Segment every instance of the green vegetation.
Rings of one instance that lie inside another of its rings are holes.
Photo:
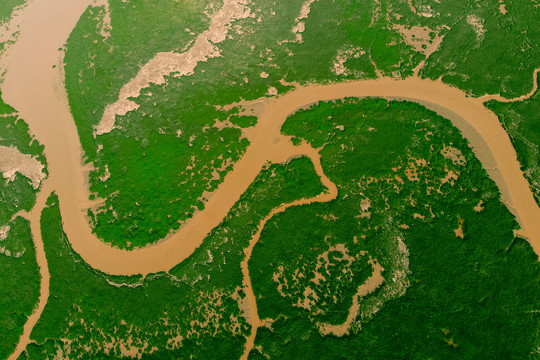
[[[0,278],[0,328],[4,331],[0,332],[0,358],[4,359],[14,350],[28,316],[32,311],[38,300],[40,277],[35,257],[35,252],[28,220],[18,217],[9,224],[10,228],[5,240],[0,234],[0,266],[3,274]]]
[[[215,90],[191,86],[192,79],[188,78],[188,83],[171,82],[170,86],[151,86],[138,100],[139,110],[117,118],[118,129],[94,138],[92,126],[98,123],[107,104],[115,101],[122,86],[137,73],[138,69],[158,52],[179,51],[195,38],[190,32],[201,33],[208,25],[208,19],[203,15],[204,3],[199,2],[196,7],[185,9],[185,3],[169,1],[159,3],[163,8],[144,11],[142,3],[110,3],[110,14],[113,26],[117,19],[134,18],[138,20],[114,26],[108,38],[104,40],[98,30],[102,25],[103,7],[89,9],[71,36],[68,45],[70,50],[66,54],[66,87],[78,90],[69,92],[69,99],[86,155],[94,164],[98,170],[91,174],[91,189],[97,197],[107,199],[102,206],[94,210],[95,232],[100,238],[124,248],[143,246],[161,239],[172,229],[176,229],[196,211],[204,209],[205,195],[214,190],[244,151],[249,142],[242,135],[241,129],[234,127],[219,128],[214,126],[216,121],[226,121],[233,112],[219,111],[202,98]],[[131,37],[152,36],[156,38],[142,40],[140,47],[133,46],[133,40],[126,41],[125,33],[129,33]],[[251,125],[254,119],[234,116],[234,122],[241,126]],[[92,57],[91,64],[86,56],[80,57],[82,49]],[[178,15],[171,23],[170,13]],[[171,33],[180,34],[178,38],[169,36]],[[178,103],[170,100],[182,98]],[[103,148],[96,152],[97,144]],[[189,23],[189,32],[184,31]],[[159,22],[158,31],[154,28]]]
[[[505,0],[506,15],[499,8],[501,4],[491,1],[472,2],[465,0],[450,3],[422,0],[406,1],[338,1],[321,0],[311,3],[308,17],[300,16],[305,0],[281,1],[252,1],[244,7],[252,15],[233,21],[225,41],[214,45],[220,56],[200,62],[190,76],[165,76],[165,84],[148,86],[134,101],[139,105],[138,109],[116,117],[117,128],[106,134],[94,136],[94,128],[100,121],[106,106],[115,102],[122,87],[158,52],[188,52],[192,42],[211,25],[209,19],[220,7],[207,1],[192,2],[168,0],[150,5],[141,0],[127,2],[112,0],[105,6],[89,6],[68,40],[66,55],[66,84],[69,100],[86,158],[96,169],[91,175],[93,196],[107,199],[103,206],[93,210],[95,233],[104,240],[122,248],[133,248],[155,242],[204,207],[206,193],[214,190],[248,145],[240,128],[254,125],[255,119],[248,114],[244,117],[231,116],[228,127],[215,126],[232,115],[215,107],[243,100],[251,100],[271,94],[288,92],[292,87],[286,82],[317,83],[382,76],[407,77],[425,59],[420,76],[442,80],[473,94],[496,93],[511,96],[528,91],[532,70],[540,65],[539,28],[531,26],[539,16],[539,7],[532,2]],[[405,36],[404,30],[415,32],[414,38]],[[437,50],[438,39],[443,42]]]
[[[147,245],[165,237],[171,229],[178,229],[181,222],[191,218],[196,210],[203,210],[207,194],[213,191],[243,153],[249,142],[245,138],[239,141],[242,133],[238,128],[227,128],[219,129],[211,127],[199,120],[196,109],[191,109],[193,118],[187,118],[182,124],[182,135],[162,134],[156,127],[156,122],[148,118],[145,122],[146,134],[139,137],[127,137],[118,132],[101,137],[104,147],[96,164],[102,164],[105,171],[93,172],[91,176],[91,190],[97,193],[100,198],[106,199],[103,205],[94,210],[96,222],[95,233],[101,238],[123,248],[130,248]],[[131,125],[135,124],[141,119],[135,119],[140,113],[127,116]],[[157,110],[153,113],[168,116],[167,109]]]
[[[66,56],[66,85],[72,110],[87,159],[98,169],[92,173],[90,179],[94,196],[107,199],[103,206],[94,209],[95,233],[102,239],[120,247],[133,248],[157,241],[205,205],[204,193],[214,190],[249,144],[240,129],[255,124],[255,118],[248,113],[220,111],[215,108],[243,99],[250,100],[264,96],[274,87],[280,94],[293,87],[281,84],[282,79],[293,81],[335,80],[331,65],[338,53],[334,46],[324,52],[318,51],[318,56],[322,61],[314,66],[311,54],[305,52],[306,46],[321,48],[319,37],[324,32],[340,33],[333,23],[324,20],[328,15],[323,8],[314,3],[309,18],[324,24],[323,28],[306,29],[302,43],[295,43],[291,30],[295,25],[303,1],[273,3],[259,1],[249,6],[255,16],[235,21],[228,40],[216,45],[222,56],[199,63],[194,74],[180,77],[166,76],[166,84],[149,86],[135,101],[139,106],[138,110],[116,117],[116,130],[94,137],[92,128],[100,122],[106,105],[115,101],[122,86],[157,53],[169,51],[182,52],[190,48],[186,45],[209,26],[207,18],[201,16],[201,7],[178,11],[175,1],[160,2],[160,13],[142,11],[144,2],[110,2],[111,31],[108,37],[101,36],[106,7],[89,7],[68,41]],[[376,35],[373,31],[361,44],[367,49]],[[172,12],[183,19],[162,20]],[[346,9],[337,4],[336,16],[340,17]],[[357,55],[354,61],[364,61],[368,57]],[[401,63],[404,59],[396,59],[392,71]],[[158,27],[159,31],[145,31],[146,27]],[[227,120],[231,123],[224,127],[216,125]],[[120,21],[126,18],[135,18],[133,22]],[[290,41],[279,44],[276,39]],[[373,75],[374,70],[363,70]],[[184,31],[187,26],[193,33]]]
[[[335,104],[321,104],[291,116],[282,130],[297,144],[304,140],[322,149],[322,164],[329,177],[339,186],[339,196],[335,201],[288,209],[268,222],[249,264],[262,318],[274,319],[270,328],[260,328],[256,341],[263,351],[254,350],[251,357],[296,358],[401,358],[413,355],[420,358],[528,358],[538,346],[538,261],[527,243],[511,234],[517,224],[500,201],[499,193],[462,138],[449,122],[412,103],[349,99]],[[254,0],[244,6],[251,16],[232,22],[225,41],[213,45],[220,55],[199,63],[190,75],[168,74],[163,85],[152,84],[133,100],[139,108],[116,118],[115,127],[110,133],[94,135],[106,106],[115,102],[122,87],[159,52],[188,52],[197,36],[210,27],[209,17],[220,9],[218,3],[165,0],[152,5],[142,0],[110,0],[107,6],[89,6],[68,40],[65,59],[66,89],[85,155],[97,170],[90,173],[92,197],[107,199],[89,212],[97,236],[114,245],[129,249],[156,242],[205,207],[206,195],[215,189],[249,144],[245,129],[257,123],[253,113],[223,106],[291,91],[290,83],[309,84],[385,76],[406,77],[419,70],[419,76],[443,81],[476,96],[494,92],[509,97],[529,92],[533,70],[540,65],[540,28],[536,25],[540,9],[537,3],[523,0],[483,1],[313,1],[306,17],[301,13],[305,0],[277,1]],[[111,278],[90,269],[71,250],[62,232],[55,198],[43,215],[54,295],[33,335],[39,344],[28,347],[29,358],[44,358],[60,349],[75,358],[87,356],[86,346],[94,358],[117,357],[131,336],[139,349],[146,343],[144,358],[213,357],[238,357],[249,327],[240,314],[241,274],[239,266],[245,248],[259,221],[274,207],[290,200],[319,193],[321,184],[305,158],[286,166],[269,166],[193,256],[169,272],[145,278]],[[537,97],[519,104],[490,103],[510,135],[538,200],[539,196]],[[320,336],[317,323],[343,324],[358,287],[375,274],[369,260],[376,260],[384,269],[384,282],[360,301],[360,321],[354,322],[349,337]],[[183,347],[167,341],[178,335]],[[212,351],[198,345],[212,341]],[[114,287],[107,282],[132,285]]]
[[[533,193],[538,204],[540,205],[540,98],[540,94],[538,91],[530,98],[520,102],[502,103],[504,102],[490,101],[485,105],[497,114],[503,126],[509,135],[513,145],[517,153],[523,171],[530,184]]]
[[[534,69],[540,67],[540,27],[536,25],[540,14],[540,9],[535,2],[520,0],[505,0],[501,2],[484,0],[474,2],[463,0],[448,2],[441,2],[425,0],[412,0],[419,12],[433,13],[433,17],[417,17],[415,21],[407,20],[412,26],[414,22],[434,29],[441,28],[441,34],[444,38],[439,50],[429,58],[424,69],[420,72],[421,76],[436,79],[442,76],[443,81],[475,95],[490,93],[511,97],[526,93],[532,89],[531,79]]]
[[[255,125],[257,121],[257,117],[253,116],[243,116],[233,115],[229,117],[229,121],[233,124],[242,128],[247,128]]]
[[[14,349],[28,317],[36,304],[39,296],[40,276],[33,246],[29,221],[18,215],[21,210],[29,211],[34,204],[36,197],[36,192],[29,179],[16,172],[13,180],[4,178],[4,174],[0,171],[0,268],[2,272],[0,279],[0,330],[0,358],[6,358]],[[22,153],[35,156],[44,164],[43,149],[29,134],[28,126],[18,116],[14,109],[2,101],[0,92],[0,146],[7,147],[15,147]]]
[[[0,146],[9,147],[16,147],[21,153],[35,156],[37,160],[44,164],[46,163],[43,153],[43,146],[37,143],[29,133],[29,129],[27,124],[23,120],[19,118],[15,110],[1,100],[1,91],[0,93]],[[17,212],[22,210],[29,211],[32,207],[35,201],[35,192],[29,179],[23,176],[19,173],[16,173],[12,181],[3,177],[3,175],[0,171],[0,205],[0,226],[8,223]]]
[[[126,349],[141,353],[141,359],[168,359],[189,358],[212,359],[237,358],[241,355],[249,327],[241,312],[239,304],[244,297],[240,264],[244,255],[243,251],[257,228],[258,223],[275,207],[302,197],[312,197],[323,190],[311,162],[305,158],[298,158],[286,164],[274,164],[265,168],[219,226],[215,228],[193,255],[167,273],[151,275],[144,279],[108,276],[92,269],[72,250],[62,230],[57,196],[50,197],[41,219],[44,244],[51,275],[50,296],[43,314],[31,336],[38,343],[29,345],[26,358],[33,359],[51,358],[59,351],[71,359],[86,358],[100,359],[121,358]]]
[[[3,0],[1,5],[0,3],[0,24],[7,21],[11,18],[13,10],[17,7],[24,4],[27,1],[23,0]]]
[[[249,265],[260,318],[269,320],[269,327],[260,328],[250,358],[309,359],[363,358],[376,359],[412,358],[461,359],[495,358],[516,359],[534,358],[540,343],[538,332],[540,320],[536,310],[540,304],[540,264],[529,244],[511,233],[518,225],[501,201],[498,190],[459,133],[448,121],[417,104],[376,99],[347,99],[334,103],[320,103],[292,115],[283,126],[283,132],[306,141],[315,147],[321,147],[323,170],[339,189],[337,200],[289,209],[269,221],[254,249]],[[382,265],[384,281],[372,293],[359,299],[359,315],[346,336],[320,335],[318,322],[343,325],[356,290],[370,274],[371,266],[365,267],[367,255]]]

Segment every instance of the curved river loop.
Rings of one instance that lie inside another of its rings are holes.
[[[64,88],[62,68],[62,53],[57,49],[62,48],[79,18],[91,0],[33,0],[24,11],[24,20],[18,40],[7,52],[8,69],[1,89],[6,102],[17,109],[39,142],[44,145],[50,176],[43,182],[36,204],[30,214],[32,233],[41,275],[41,291],[38,305],[28,320],[18,345],[10,359],[16,359],[30,342],[30,333],[40,317],[49,296],[49,273],[40,230],[40,214],[49,195],[54,191],[58,194],[64,229],[74,250],[92,267],[110,275],[149,274],[169,270],[192,254],[212,229],[218,225],[255,178],[266,162],[282,163],[294,157],[307,156],[312,160],[317,172],[328,191],[316,197],[283,204],[274,210],[259,224],[257,232],[250,242],[242,267],[245,288],[250,306],[250,318],[252,327],[243,358],[246,358],[253,344],[257,328],[261,325],[247,265],[252,251],[266,222],[275,214],[284,211],[291,206],[332,200],[337,194],[337,187],[324,175],[318,151],[307,144],[293,146],[289,137],[281,135],[280,130],[288,115],[309,104],[349,97],[378,97],[409,100],[419,103],[449,119],[469,141],[477,157],[501,191],[503,200],[520,224],[519,234],[530,242],[536,253],[540,255],[540,210],[524,177],[511,142],[496,116],[482,104],[487,100],[519,101],[530,97],[535,91],[516,99],[502,99],[497,95],[471,98],[459,89],[448,86],[442,82],[413,77],[402,80],[384,78],[321,85],[313,84],[301,86],[284,95],[264,100],[264,109],[250,135],[250,145],[241,159],[236,163],[207,203],[203,210],[171,236],[154,245],[129,251],[112,247],[100,240],[94,235],[85,215],[91,205],[86,174],[90,169],[82,164],[82,151],[76,127],[71,115]],[[536,85],[537,70],[533,79]]]

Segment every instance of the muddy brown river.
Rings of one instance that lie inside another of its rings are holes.
[[[88,169],[81,164],[82,151],[77,132],[65,95],[63,76],[58,66],[62,55],[59,51],[90,0],[34,0],[23,13],[24,21],[18,41],[8,51],[8,68],[2,88],[5,101],[17,109],[40,143],[44,144],[50,175],[44,182],[31,216],[31,223],[42,279],[41,296],[38,308],[29,320],[18,348],[12,357],[16,358],[28,342],[29,334],[44,308],[48,294],[48,271],[39,226],[39,216],[47,198],[53,190],[58,195],[64,228],[72,247],[92,267],[109,274],[120,275],[146,274],[169,270],[192,254],[212,229],[219,224],[267,162],[283,162],[294,156],[307,155],[318,165],[318,152],[306,145],[297,148],[285,137],[280,134],[280,129],[289,114],[308,104],[347,97],[381,97],[415,101],[451,120],[469,141],[482,164],[501,191],[504,201],[521,225],[520,235],[528,239],[536,253],[540,255],[540,210],[524,177],[514,149],[507,134],[494,114],[482,105],[490,96],[479,99],[467,97],[463,92],[437,81],[414,78],[399,80],[384,78],[323,85],[302,86],[287,94],[268,100],[256,126],[250,133],[251,144],[206,204],[206,208],[171,236],[155,245],[130,251],[114,248],[95,237],[85,216],[86,210],[91,205],[85,174]],[[319,176],[323,177],[322,169],[318,169]]]
[[[93,235],[85,214],[90,204],[88,186],[84,175],[87,170],[81,164],[81,147],[65,99],[58,96],[51,84],[41,86],[38,75],[27,77],[29,70],[23,71],[25,77],[15,78],[18,62],[8,72],[4,86],[5,99],[20,111],[22,117],[28,121],[33,132],[45,148],[50,175],[40,196],[48,196],[53,189],[59,197],[65,231],[74,249],[93,267],[109,274],[120,275],[145,274],[169,270],[190,255],[198,247],[209,232],[220,223],[234,204],[251,184],[266,162],[282,162],[293,156],[306,154],[305,149],[294,147],[287,137],[280,135],[280,129],[287,116],[302,106],[322,100],[329,100],[352,96],[361,97],[370,96],[405,99],[416,101],[450,119],[469,140],[477,156],[501,190],[504,200],[521,225],[520,233],[530,241],[536,251],[540,254],[540,212],[522,172],[510,140],[494,114],[485,108],[479,100],[466,97],[461,91],[439,82],[414,78],[403,80],[382,79],[300,87],[294,91],[269,101],[255,128],[250,132],[251,144],[244,155],[236,164],[206,204],[206,208],[166,240],[154,245],[130,251],[115,248],[101,241]],[[28,92],[36,93],[36,87],[44,91],[29,97]],[[46,97],[48,101],[39,101],[40,97]]]

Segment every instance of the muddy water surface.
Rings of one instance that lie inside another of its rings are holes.
[[[242,159],[238,161],[208,202],[204,211],[198,214],[169,239],[156,245],[132,251],[121,250],[105,244],[94,236],[85,216],[89,193],[80,160],[81,152],[75,127],[69,115],[65,101],[50,94],[50,102],[28,103],[24,90],[18,103],[12,102],[30,122],[32,130],[46,146],[46,153],[50,166],[51,182],[60,199],[60,204],[66,232],[75,250],[93,267],[107,273],[120,275],[145,274],[168,270],[189,256],[198,247],[209,232],[217,226],[255,178],[267,161],[280,162],[287,160],[291,156],[306,153],[303,149],[293,147],[288,138],[280,135],[280,129],[287,116],[299,107],[322,100],[329,100],[352,96],[372,96],[407,99],[420,102],[447,117],[468,136],[477,156],[501,189],[505,201],[521,223],[523,234],[540,254],[540,211],[524,178],[508,135],[500,125],[496,116],[485,108],[480,100],[466,97],[461,91],[438,82],[413,78],[400,81],[384,79],[302,87],[290,93],[272,100],[267,104],[258,124],[250,133],[251,143]],[[53,132],[48,125],[42,132],[45,119],[47,123],[54,124]]]

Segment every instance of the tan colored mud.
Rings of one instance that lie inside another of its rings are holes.
[[[506,9],[506,5],[503,0],[500,0],[499,3],[499,10],[502,15],[504,15],[508,13],[508,10]]]
[[[344,76],[351,75],[351,70],[346,67],[345,64],[349,59],[354,58],[359,58],[367,53],[360,47],[355,47],[349,46],[343,49],[339,49],[333,64],[332,72],[336,75],[346,75]],[[352,73],[357,76],[361,77],[363,74],[362,72],[355,70]]]
[[[444,146],[443,150],[441,150],[441,154],[447,159],[450,159],[455,165],[459,165],[463,166],[466,164],[466,160],[461,151],[458,149],[454,147],[450,146]]]
[[[478,204],[473,208],[475,212],[480,212],[485,209],[484,208],[482,205],[483,205],[483,201],[481,199]]]
[[[0,227],[0,242],[6,239],[8,235],[10,230],[10,226],[9,225],[5,225],[5,226]]]
[[[425,5],[415,6],[413,2],[413,0],[408,0],[408,3],[411,11],[415,14],[422,17],[427,17],[429,18],[434,16],[435,15],[433,11],[429,5]]]
[[[458,218],[458,228],[454,230],[456,237],[458,237],[462,239],[464,239],[465,236],[463,228],[464,220],[459,215]]]
[[[477,36],[477,40],[481,41],[482,39],[483,41],[484,37],[486,31],[483,24],[483,20],[477,16],[472,14],[471,14],[467,16],[467,23],[472,26],[473,30],[476,32]]]
[[[293,35],[295,35],[295,42],[302,43],[303,41],[302,34],[305,30],[305,21],[301,20],[307,19],[311,10],[311,4],[317,0],[308,0],[303,3],[299,16],[295,20],[295,25],[292,30]]]
[[[359,299],[371,293],[381,286],[384,281],[382,274],[384,270],[379,263],[370,258],[369,262],[373,268],[373,273],[363,284],[359,286],[356,293],[353,297],[353,302],[348,314],[346,321],[342,324],[337,325],[326,323],[316,323],[320,333],[324,336],[331,334],[340,337],[349,334],[350,328],[353,323],[357,318],[360,310]]]
[[[427,27],[416,26],[408,27],[401,25],[395,24],[394,27],[397,30],[402,34],[405,41],[408,45],[412,46],[414,50],[423,54],[428,57],[433,53],[438,50],[442,42],[444,37],[439,35],[440,29],[434,30]],[[434,38],[431,40],[430,33],[434,32],[435,34]]]
[[[112,29],[110,11],[109,0],[94,0],[94,2],[93,6],[96,7],[103,7],[104,9],[104,14],[100,30],[100,34],[103,38],[103,41],[106,41],[110,36]]]
[[[35,158],[30,155],[21,153],[16,147],[10,147],[0,146],[0,171],[3,177],[9,181],[13,181],[17,173],[21,174],[30,180],[34,189],[36,189],[40,186],[41,182],[45,177],[44,169],[44,165]]]

